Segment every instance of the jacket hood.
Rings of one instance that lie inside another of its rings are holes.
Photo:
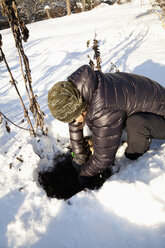
[[[83,97],[87,104],[89,104],[92,100],[93,95],[98,86],[98,83],[95,71],[89,66],[88,65],[84,65],[79,68],[67,78],[69,82],[72,82],[76,87],[79,91],[81,95]]]

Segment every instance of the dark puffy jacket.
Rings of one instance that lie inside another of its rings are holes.
[[[104,73],[97,71],[93,71],[88,65],[84,65],[77,70],[70,76],[68,77],[68,81],[72,82],[78,89],[88,105],[87,111],[86,122],[92,132],[94,153],[86,163],[80,168],[80,176],[93,176],[102,172],[114,162],[116,153],[118,148],[123,128],[127,117],[136,112],[148,112],[157,114],[165,117],[165,89],[156,82],[148,78],[133,74],[120,72],[114,73]],[[83,153],[83,129],[80,125],[69,124],[70,135],[73,151],[77,154]]]

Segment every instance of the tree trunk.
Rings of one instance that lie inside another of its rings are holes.
[[[67,14],[70,15],[71,15],[70,2],[69,0],[66,0],[67,8]]]
[[[85,0],[82,0],[82,7],[83,7],[82,11],[85,11]]]

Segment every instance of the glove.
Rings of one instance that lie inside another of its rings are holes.
[[[75,168],[78,173],[79,173],[80,168],[86,161],[86,155],[82,154],[74,155],[74,158],[72,153],[73,160],[72,158],[72,164],[74,168]]]
[[[113,172],[112,167],[107,168],[103,173],[102,173],[95,176],[88,177],[80,176],[79,175],[78,179],[80,186],[93,190],[95,189],[99,189],[109,177],[113,175]]]
[[[76,155],[72,152],[71,154],[73,158],[72,161],[72,163],[75,169],[79,172],[81,166],[86,163],[87,160],[89,159],[91,152],[80,154],[76,154]]]
[[[104,172],[100,174],[100,177],[104,180],[106,180],[114,174],[112,167],[108,167]]]
[[[76,154],[73,158],[73,162],[80,166],[84,164],[85,164],[85,163],[87,160],[87,154]]]
[[[89,177],[79,176],[78,179],[79,183],[82,188],[86,188],[91,189],[91,190],[98,189],[102,186],[105,181],[105,179],[103,179],[99,176],[101,175],[96,175],[98,176],[93,176]]]

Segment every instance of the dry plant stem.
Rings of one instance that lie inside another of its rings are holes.
[[[27,84],[27,80],[26,80],[23,68],[22,59],[20,52],[20,50],[18,47],[17,49],[19,56],[21,70],[23,78],[25,84],[25,88],[27,93],[30,104],[30,109],[31,109],[33,104],[32,100],[30,96],[29,90]],[[35,114],[33,110],[32,112],[34,119],[36,119],[35,116]],[[35,120],[36,129],[38,126],[36,122]]]
[[[21,57],[19,49],[17,47],[17,49],[19,56],[21,70],[23,78],[25,84],[25,88],[28,96],[29,102],[31,102],[30,96],[28,88],[25,77],[23,69],[23,66]]]
[[[27,58],[25,54],[24,53],[23,49],[20,50],[20,51],[23,58],[23,59],[25,66],[26,74],[27,78],[30,91],[32,99],[31,97],[30,102],[30,108],[32,108],[31,111],[33,112],[34,118],[36,115],[36,127],[40,126],[43,131],[42,119],[41,121],[42,117],[39,112],[40,112],[40,110],[38,102],[37,102],[33,92],[32,85],[31,73],[29,67],[29,63]]]
[[[101,70],[101,60],[99,48],[98,41],[96,38],[96,33],[95,35],[95,39],[94,37],[92,49],[94,50],[94,57],[96,60],[96,65],[97,63],[96,67],[100,72]]]
[[[87,56],[89,59],[89,64],[94,71],[95,66],[97,70],[101,71],[101,60],[98,41],[96,38],[97,34],[95,34],[95,38],[93,40],[93,44],[92,48],[94,52],[94,56],[93,57],[96,61],[96,66],[94,63],[91,59],[89,55]],[[87,42],[87,47],[89,47],[90,41],[89,39]]]
[[[87,56],[89,59],[89,63],[90,67],[94,70],[95,66],[94,62],[92,61],[89,55]]]
[[[43,129],[44,125],[44,114],[40,109],[39,105],[33,92],[32,85],[31,71],[29,66],[29,62],[27,56],[25,55],[22,43],[22,40],[27,41],[27,40],[29,36],[29,32],[25,25],[25,24],[19,17],[15,0],[5,1],[7,0],[2,0],[1,3],[3,12],[8,19],[8,21],[14,37],[15,43],[19,56],[20,63],[21,69],[22,74],[29,100],[30,105],[30,109],[33,115],[35,122],[36,128],[40,127],[43,133],[44,133]]]
[[[153,7],[154,12],[155,12],[158,17],[159,18],[160,18],[163,28],[165,28],[165,8],[164,10],[165,7],[161,6],[163,7],[159,7],[161,8],[161,14],[159,14],[157,10],[155,4],[154,6],[154,2],[150,1],[150,3]]]
[[[0,110],[0,116],[1,114],[4,118],[15,126],[19,128],[24,130],[32,132],[31,131],[33,130],[29,129],[26,128],[22,127],[21,127],[13,122],[7,117],[6,118],[6,114],[5,116]],[[34,136],[34,133],[33,134]]]
[[[160,18],[163,28],[165,28],[165,22],[163,13],[163,9],[161,12],[161,14],[159,14],[157,10],[154,8],[154,10],[157,16]]]
[[[30,73],[28,69],[27,71],[27,67],[29,67],[29,63],[27,63],[26,59],[25,61],[25,56],[26,56],[23,51],[22,45],[20,40],[18,41],[12,26],[11,23],[9,23],[14,37],[18,53],[19,57],[21,70],[27,93],[30,104],[30,110],[32,111],[35,122],[36,128],[38,127],[38,124],[36,120],[34,111],[33,104],[32,98],[30,96],[29,90],[27,85],[27,81],[28,80],[29,86],[31,86],[31,75],[29,76]],[[22,58],[25,65],[26,72],[27,80],[26,79],[25,76],[23,68]],[[33,87],[28,87],[31,88],[30,92],[32,93],[33,91],[32,92],[32,88]],[[29,84],[29,79],[30,78],[30,82]],[[22,54],[22,57],[21,56]]]
[[[43,119],[44,117],[42,113],[41,112],[38,102],[37,102],[35,97],[34,94],[32,87],[32,83],[31,72],[29,66],[29,62],[27,57],[24,52],[22,45],[23,44],[19,44],[18,52],[20,57],[20,61],[21,69],[27,91],[30,103],[30,109],[33,114],[33,116],[35,120],[36,128],[39,126],[40,126],[42,131],[43,131],[44,122]],[[29,90],[28,90],[25,76],[23,71],[23,67],[21,57],[22,56],[25,67],[25,70],[27,78],[29,89]],[[30,89],[31,98],[30,99],[29,91]]]
[[[31,131],[34,136],[36,136],[35,132],[32,125],[31,121],[28,115],[28,112],[23,102],[22,98],[20,94],[17,86],[16,83],[15,79],[14,79],[8,64],[2,49],[1,47],[0,50],[3,58],[3,62],[4,61],[7,68],[10,76],[11,78],[11,82],[12,84],[15,88],[21,102],[22,106],[24,110],[24,116],[26,117],[31,129],[30,131]],[[4,117],[7,119],[5,116]],[[9,121],[11,122],[10,119]]]
[[[160,16],[163,28],[165,28],[165,20],[164,16],[165,14],[163,9],[162,8],[161,18]]]

